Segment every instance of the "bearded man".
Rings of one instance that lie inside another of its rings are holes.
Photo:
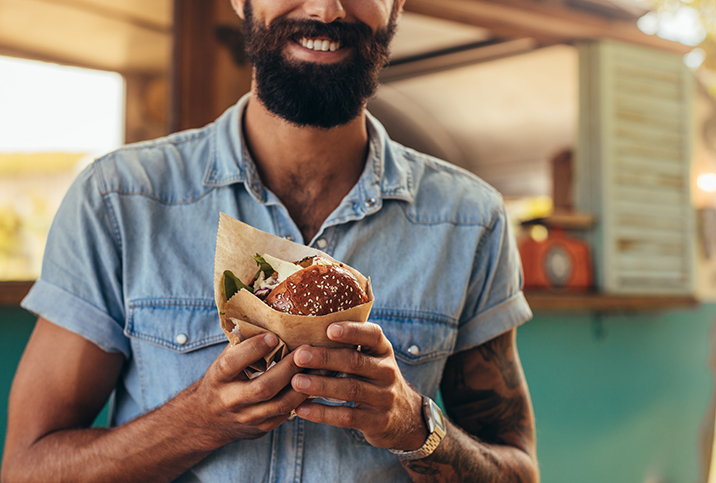
[[[500,195],[476,177],[453,166],[396,144],[365,110],[366,101],[376,91],[378,73],[388,60],[388,47],[404,0],[231,0],[244,21],[248,57],[254,65],[252,91],[208,127],[126,147],[97,160],[79,176],[59,210],[48,241],[42,274],[23,305],[40,316],[16,375],[11,395],[2,481],[137,481],[358,482],[437,481],[538,482],[531,403],[516,347],[516,328],[531,315],[522,293],[519,262]],[[371,277],[375,299],[369,323],[336,322],[327,328],[327,337],[362,350],[301,346],[259,377],[248,380],[242,370],[265,355],[279,342],[270,332],[228,347],[217,319],[212,284],[216,228],[221,211],[264,231],[319,248]],[[112,401],[110,428],[90,427],[109,397]],[[441,390],[446,416],[433,401]],[[342,372],[350,377],[323,377],[324,371]]]

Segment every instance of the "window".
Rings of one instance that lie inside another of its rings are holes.
[[[120,74],[6,57],[0,57],[0,281],[34,280],[39,276],[42,255],[49,226],[63,196],[74,178],[93,158],[117,147],[122,143],[124,132],[124,81]]]

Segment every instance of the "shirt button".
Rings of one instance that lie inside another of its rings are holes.
[[[413,356],[418,356],[420,353],[420,348],[416,345],[411,345],[408,349],[408,353]]]
[[[284,239],[288,240],[293,242],[295,239],[293,235],[289,234],[288,234],[284,236]]]
[[[187,343],[188,339],[187,335],[183,333],[181,333],[177,335],[175,339],[175,342],[180,345],[183,345]]]
[[[377,200],[374,198],[368,198],[366,201],[366,205],[370,208],[374,207],[377,203]]]
[[[325,249],[327,245],[327,241],[323,238],[319,239],[316,243],[319,249]]]

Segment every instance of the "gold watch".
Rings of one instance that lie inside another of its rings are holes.
[[[427,440],[420,448],[410,451],[406,451],[393,449],[389,449],[390,452],[397,455],[402,460],[415,460],[425,458],[434,452],[446,434],[446,426],[443,414],[441,410],[433,400],[423,395],[422,404],[423,416],[427,426],[429,434]]]

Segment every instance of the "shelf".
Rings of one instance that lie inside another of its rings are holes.
[[[14,306],[18,306],[30,289],[34,283],[34,281],[24,281],[20,282],[0,282],[0,307]]]
[[[654,311],[695,307],[699,302],[692,296],[664,295],[610,295],[584,292],[533,291],[528,289],[524,294],[533,311],[538,312],[615,312]]]
[[[592,215],[584,213],[562,212],[556,212],[546,217],[522,221],[522,225],[526,226],[537,225],[542,225],[548,228],[561,228],[567,230],[585,230],[593,227],[595,223],[595,219]]]

